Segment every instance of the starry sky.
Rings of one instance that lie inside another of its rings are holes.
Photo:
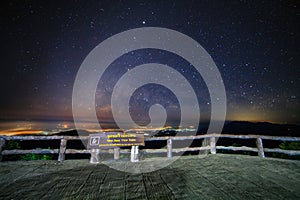
[[[1,62],[0,85],[1,89],[0,108],[0,120],[72,120],[72,91],[77,72],[86,56],[102,41],[120,32],[139,27],[162,27],[176,30],[196,40],[210,55],[219,69],[224,82],[227,98],[227,113],[226,120],[264,121],[280,123],[300,123],[299,110],[300,64],[299,47],[299,2],[286,0],[282,1],[193,1],[189,0],[179,1],[79,1],[72,1],[1,1]],[[99,83],[96,95],[96,109],[99,122],[112,122],[110,99],[114,85],[124,73],[138,65],[154,62],[170,65],[188,79],[195,90],[201,109],[201,120],[209,119],[211,109],[208,90],[201,77],[197,76],[191,65],[185,60],[167,51],[151,49],[145,49],[127,53],[113,62]],[[133,119],[142,125],[149,123],[148,111],[151,105],[158,103],[167,108],[167,121],[176,121],[180,115],[177,97],[167,88],[154,84],[150,84],[138,89],[131,98],[129,109]]]

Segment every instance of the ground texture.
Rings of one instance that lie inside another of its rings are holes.
[[[246,156],[218,154],[219,155],[209,155],[203,158],[192,156],[181,157],[170,165],[162,169],[150,173],[132,174],[128,172],[123,172],[115,170],[103,164],[91,165],[88,160],[67,160],[62,163],[58,163],[55,161],[26,161],[4,162],[0,163],[0,199],[106,199],[224,199],[300,199],[300,161],[294,161]],[[126,161],[110,161],[110,164],[133,166],[140,166],[148,162],[142,161],[141,163],[133,164]],[[168,158],[157,158],[150,161],[152,163],[162,163]]]

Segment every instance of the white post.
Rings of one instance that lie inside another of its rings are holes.
[[[168,139],[167,142],[167,156],[168,158],[172,158],[172,139]]]
[[[132,146],[131,151],[131,162],[138,162],[139,161],[138,156],[138,146]]]
[[[120,148],[119,147],[115,147],[114,150],[114,160],[119,160],[120,156]]]
[[[67,141],[66,139],[61,139],[60,148],[59,152],[58,161],[61,162],[65,160],[65,156]]]
[[[210,150],[211,154],[216,154],[216,138],[215,137],[211,137],[210,140],[210,147],[211,149]]]
[[[92,164],[98,164],[100,161],[99,155],[100,153],[100,149],[91,149],[91,153],[90,162]]]
[[[261,158],[265,158],[265,156],[263,146],[262,139],[258,137],[256,141],[257,146],[258,150],[258,156],[263,157]]]

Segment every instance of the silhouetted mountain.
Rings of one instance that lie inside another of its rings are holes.
[[[176,134],[177,134],[175,130],[162,130],[160,131],[153,136],[155,137],[170,136],[176,136]]]
[[[237,121],[233,121],[225,124],[222,133],[225,134],[257,134],[262,135],[283,136],[296,136],[294,137],[300,136],[300,126],[296,125],[286,124],[275,124],[267,122],[260,122],[252,123],[254,122]]]
[[[78,132],[76,131],[78,130],[68,130],[70,131],[65,131],[53,134],[51,135],[60,136],[79,136]],[[80,132],[80,136],[87,136],[92,133],[84,130],[79,130]]]
[[[275,124],[267,122],[259,122],[235,121],[226,122],[223,128],[222,134],[256,134],[261,135],[284,136],[290,136],[299,137],[300,135],[300,126],[298,125],[286,124]],[[70,131],[65,131],[53,134],[53,135],[62,136],[78,136],[78,134],[77,130],[68,130]],[[176,134],[177,133],[173,130],[163,130],[156,134],[155,136],[175,136]],[[204,124],[200,124],[200,127],[198,132],[203,133],[201,134],[206,133],[209,123],[202,123]],[[87,136],[92,133],[84,130],[79,130],[80,132],[80,136]]]

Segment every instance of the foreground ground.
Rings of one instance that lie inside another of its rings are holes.
[[[134,174],[117,171],[102,164],[94,165],[89,164],[89,160],[67,160],[62,163],[58,163],[55,161],[26,161],[4,162],[0,163],[0,199],[248,199],[300,199],[300,161],[295,161],[272,159],[264,159],[257,157],[217,154],[219,155],[210,155],[204,158],[199,158],[196,156],[190,156],[182,157],[167,167],[150,173]],[[163,163],[165,158],[151,160],[151,163]],[[133,165],[125,161],[120,161],[116,165],[124,164]]]

